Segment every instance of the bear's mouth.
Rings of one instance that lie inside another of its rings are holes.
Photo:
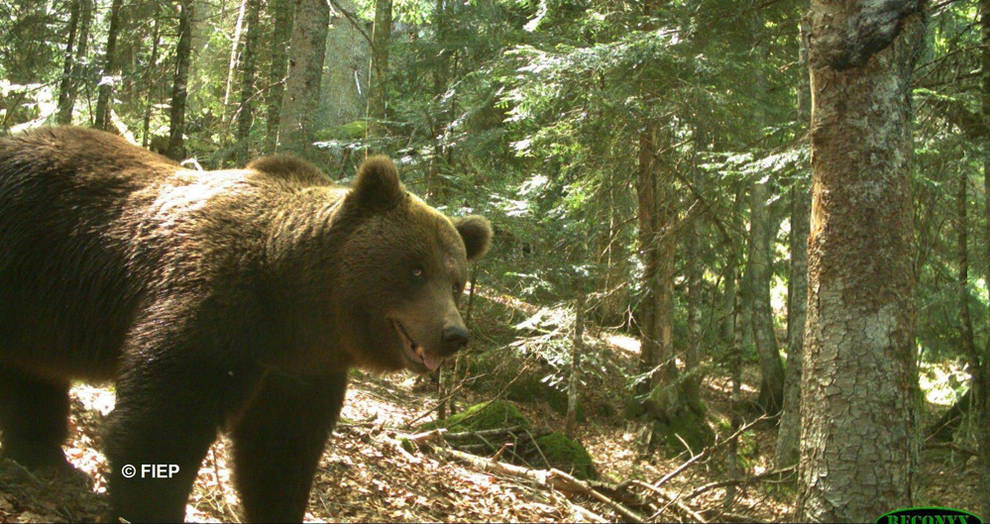
[[[391,321],[399,337],[403,350],[403,356],[412,363],[418,367],[424,367],[430,371],[436,370],[442,360],[427,352],[424,347],[416,343],[408,333],[402,324],[398,320],[392,319]]]

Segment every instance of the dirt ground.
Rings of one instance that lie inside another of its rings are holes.
[[[433,418],[436,394],[416,385],[416,378],[405,373],[381,377],[361,373],[352,377],[341,421],[327,446],[311,494],[305,521],[364,522],[516,522],[627,521],[613,505],[583,495],[550,489],[533,480],[480,467],[423,446],[411,453],[401,447],[398,438],[415,432],[415,426]],[[700,486],[725,479],[723,453],[693,464],[653,493],[635,482],[654,483],[686,461],[686,456],[668,458],[645,452],[637,442],[636,428],[625,426],[618,413],[580,425],[577,437],[589,450],[600,476],[598,489],[645,519],[656,521],[787,521],[795,491],[792,475],[738,486],[734,503],[724,507],[725,488],[714,488],[689,499],[687,495]],[[106,462],[99,445],[101,421],[112,408],[114,395],[108,389],[76,384],[72,391],[72,438],[65,448],[69,460],[83,475],[53,478],[36,475],[7,460],[0,463],[0,522],[65,521],[95,521],[106,508]],[[186,519],[194,522],[239,521],[237,496],[231,482],[225,440],[221,438],[206,455],[186,511]],[[974,509],[975,478],[972,458],[951,449],[924,451],[922,503]],[[763,424],[744,434],[740,441],[740,460],[748,466],[747,476],[769,471],[775,434],[771,424]],[[724,416],[727,380],[705,379],[703,395],[716,420]],[[562,417],[546,408],[521,402],[517,405],[531,420],[555,430],[563,426]],[[457,397],[460,406],[487,399],[476,393],[466,392]],[[638,495],[637,500],[607,491],[611,485]],[[744,394],[756,395],[752,388],[745,387]],[[613,399],[617,411],[622,399]]]

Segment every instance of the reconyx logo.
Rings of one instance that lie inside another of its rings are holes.
[[[982,518],[966,511],[956,509],[939,507],[916,507],[895,510],[882,515],[875,520],[875,524],[983,524]]]

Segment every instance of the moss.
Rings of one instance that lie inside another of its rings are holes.
[[[696,454],[714,441],[714,434],[703,417],[688,409],[680,409],[677,413],[663,421],[655,421],[654,435],[660,438],[660,442],[666,450],[666,454],[671,457],[685,451]],[[685,448],[685,441],[689,449]]]
[[[500,400],[488,402],[483,402],[469,407],[463,411],[441,420],[422,425],[421,429],[433,429],[439,427],[447,428],[450,432],[460,432],[502,428],[512,426],[521,426],[528,429],[532,425],[512,403]]]
[[[554,432],[536,439],[536,443],[551,466],[570,473],[579,479],[594,479],[597,475],[591,457],[585,448],[578,442],[569,438],[561,432]]]
[[[506,399],[518,402],[543,403],[547,405],[558,414],[565,415],[567,410],[567,394],[543,382],[541,378],[545,373],[538,370],[531,369],[519,374],[523,361],[516,360],[506,363],[506,358],[513,358],[491,352],[474,356],[468,363],[468,368],[473,376],[488,377],[481,382],[486,386],[496,390],[501,389],[503,385],[509,384],[504,393]],[[580,399],[576,408],[576,418],[578,422],[587,422],[586,410]]]
[[[404,450],[410,453],[417,453],[418,449],[415,443],[413,443],[410,439],[406,438],[400,438],[400,444]]]

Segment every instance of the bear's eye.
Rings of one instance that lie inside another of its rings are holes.
[[[417,280],[421,280],[423,278],[424,272],[423,268],[419,266],[415,266],[417,267],[414,267],[411,273],[413,278]]]
[[[452,290],[454,295],[457,296],[461,294],[461,288],[459,284],[455,282],[455,283],[452,284]]]

